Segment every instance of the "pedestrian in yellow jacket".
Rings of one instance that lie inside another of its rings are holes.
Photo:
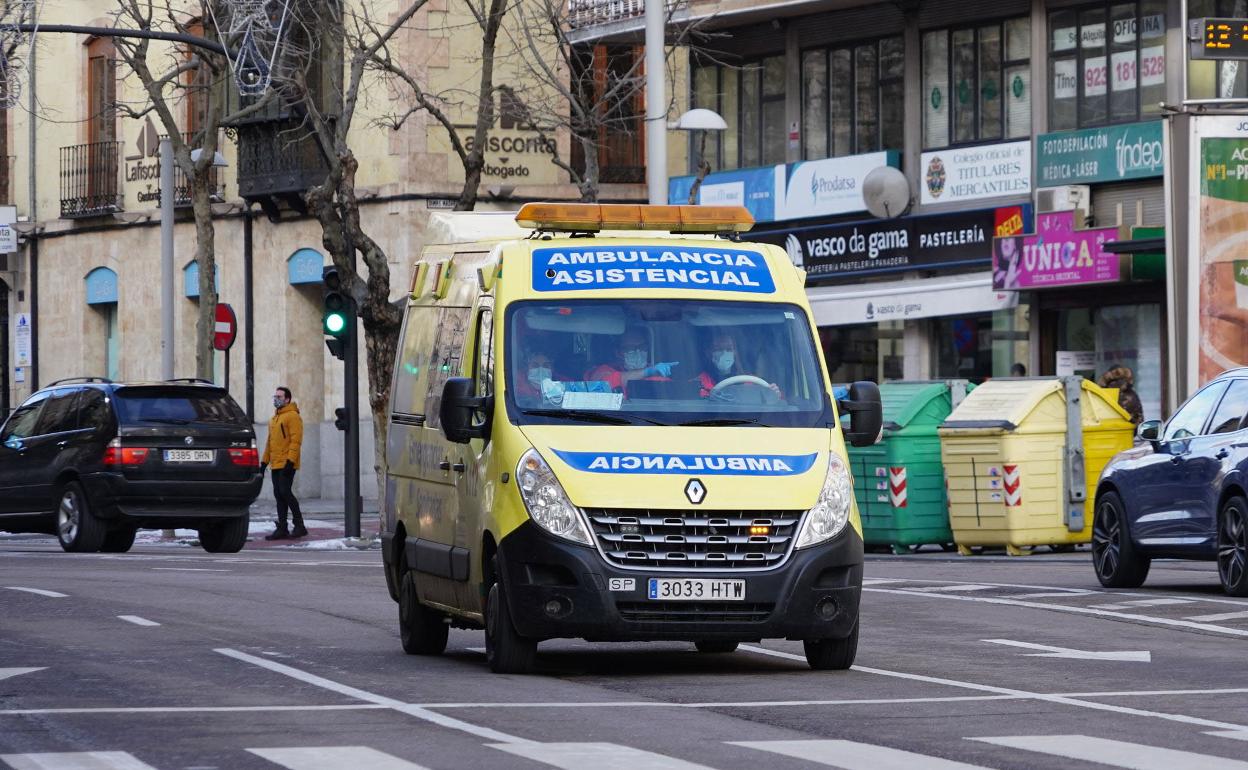
[[[290,389],[284,386],[276,388],[273,398],[275,413],[270,421],[266,446],[262,459],[262,466],[270,468],[274,494],[277,505],[278,520],[275,531],[264,539],[273,540],[303,537],[307,534],[299,504],[293,492],[293,485],[295,473],[299,467],[303,434],[303,426],[298,407],[293,401]],[[293,515],[294,531],[287,529],[287,513]]]

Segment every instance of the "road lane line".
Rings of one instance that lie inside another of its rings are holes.
[[[1243,619],[1248,619],[1248,611],[1243,611],[1239,612],[1234,612],[1206,615],[1190,616],[1185,619],[1200,622],[1216,622],[1228,620]]]
[[[927,770],[983,770],[982,766],[972,765],[923,754],[882,746],[846,740],[778,740],[778,741],[732,742],[728,744],[777,754],[846,770],[911,770],[918,767]]]
[[[883,579],[892,582],[900,582],[934,584],[963,584],[986,585],[997,588],[1028,589],[1038,591],[1065,591],[1075,594],[1096,594],[1108,597],[1132,597],[1147,598],[1156,596],[1156,592],[1076,588],[1064,588],[1057,586],[1047,586],[979,581],[972,583],[965,581],[913,578],[904,579]],[[1214,596],[1202,596],[1192,601],[1226,604],[1248,608],[1248,601]],[[1158,563],[1154,561],[1154,568],[1159,567]],[[865,585],[870,578],[863,580]],[[1008,563],[1018,563],[1012,560]]]
[[[1083,590],[1081,591],[1050,591],[1003,595],[1001,598],[1018,599],[1043,598],[1062,598],[1093,595],[1095,592]]]
[[[1151,662],[1151,651],[1116,651],[1084,650],[1006,639],[983,639],[982,642],[1033,650],[1041,652],[1026,653],[1026,655],[1036,657],[1045,657],[1093,661],[1144,662]]]
[[[1248,741],[1248,730],[1244,730],[1240,731],[1211,731],[1204,733],[1207,735],[1226,738],[1243,741]]]
[[[851,670],[908,680],[924,682],[1003,695],[1023,696],[1032,699],[1094,710],[1159,719],[1187,724],[1231,730],[1248,730],[1248,725],[1223,722],[1185,715],[1152,711],[1077,699],[1067,696],[1041,693],[897,671],[854,665]],[[806,663],[805,656],[749,645],[741,645],[738,649]]]
[[[385,706],[406,714],[447,728],[469,733],[484,739],[507,743],[531,743],[532,741],[489,728],[468,723],[424,708],[333,681],[287,665],[228,648],[215,648],[215,652],[321,688],[360,700]],[[1218,728],[1223,725],[1211,725]]]
[[[118,619],[140,626],[149,627],[157,627],[161,625],[160,623],[146,619],[142,617],[134,615],[117,615]]]
[[[1050,735],[1042,736],[986,737],[967,739],[999,746],[1134,770],[1169,770],[1198,767],[1204,770],[1248,770],[1248,762],[1209,755],[1081,735]]]
[[[47,667],[10,667],[8,668],[0,668],[0,680],[44,670]]]
[[[15,770],[156,770],[151,766],[142,762],[127,752],[74,752],[70,753],[36,753],[0,755],[0,760],[8,764]]]
[[[197,713],[289,712],[300,712],[366,710],[378,710],[390,708],[383,705],[359,703],[360,704],[317,705],[230,706],[147,707],[89,707],[67,708],[35,708],[0,710],[0,716],[95,714]]]
[[[226,569],[204,568],[174,567],[153,567],[151,571],[179,571],[202,572],[231,572],[231,570]]]
[[[53,598],[67,598],[68,594],[42,589],[25,587],[11,586],[6,586],[7,589],[22,592]]]
[[[337,747],[257,748],[250,748],[245,751],[291,770],[339,770],[343,768],[354,768],[358,770],[426,770],[426,768],[372,748],[363,746],[341,746]]]
[[[981,584],[957,584],[953,585],[945,585],[910,589],[919,592],[968,592],[986,590],[993,588],[993,586]]]
[[[1066,605],[991,597],[928,593],[912,590],[863,587],[863,591],[918,597],[974,602],[1063,612],[1101,617],[1140,621],[1159,625],[1205,631],[1239,637],[1248,637],[1248,629],[1240,629],[1190,621],[1131,613],[1092,609],[1087,607],[1072,607]]]
[[[1157,598],[1155,599],[1134,600],[1118,602],[1107,604],[1088,605],[1094,609],[1119,610],[1141,607],[1160,606],[1195,603],[1195,600],[1189,599],[1167,598]]]
[[[712,770],[707,766],[688,762],[677,758],[613,743],[531,743],[522,744],[486,744],[491,747],[517,756],[566,770],[583,770],[591,767],[595,770],[681,770]]]

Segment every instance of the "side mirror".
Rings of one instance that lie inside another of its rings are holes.
[[[1156,446],[1159,440],[1162,423],[1158,420],[1149,420],[1138,425],[1136,432],[1136,436],[1137,440],[1150,442]]]
[[[14,451],[21,451],[23,447],[23,444],[21,439],[15,436],[11,436],[3,442],[3,446]]]
[[[493,397],[476,397],[474,393],[474,382],[471,378],[453,377],[447,380],[444,386],[439,412],[442,430],[447,440],[456,443],[466,443],[475,438],[487,438],[490,432],[490,425],[493,403]],[[482,411],[485,416],[482,422],[476,422],[476,415]]]
[[[880,440],[883,427],[882,406],[879,388],[876,384],[866,381],[854,382],[849,388],[848,398],[837,402],[838,410],[843,417],[849,417],[848,430],[843,427],[845,439],[854,447],[872,446]]]

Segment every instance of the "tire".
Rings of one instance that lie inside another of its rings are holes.
[[[1242,597],[1248,596],[1248,500],[1241,496],[1235,496],[1226,501],[1220,513],[1218,521],[1217,560],[1220,580],[1225,593],[1231,596]]]
[[[56,506],[57,528],[56,533],[63,550],[70,552],[94,552],[99,550],[105,540],[106,532],[105,524],[92,513],[90,504],[85,492],[77,481],[69,481],[61,489],[58,495]]]
[[[1093,566],[1101,585],[1108,588],[1137,588],[1145,582],[1152,560],[1137,553],[1131,539],[1124,514],[1125,508],[1118,493],[1108,491],[1097,499],[1093,522],[1092,545]]]
[[[242,550],[247,540],[250,522],[248,513],[232,519],[200,525],[198,532],[201,546],[207,553],[236,553]]]
[[[709,640],[701,640],[695,642],[695,646],[698,652],[708,654],[723,654],[735,652],[738,647],[739,643],[735,641]]]
[[[495,578],[488,592],[485,611],[486,655],[489,668],[495,673],[525,674],[531,672],[535,665],[537,640],[524,637],[517,632],[512,621],[507,597],[496,557],[490,569]]]
[[[859,634],[859,628],[856,622],[854,628],[848,636],[842,639],[825,639],[805,640],[803,643],[805,656],[812,670],[848,670],[853,664],[856,656]]]
[[[408,655],[441,655],[447,646],[449,628],[441,614],[419,603],[415,575],[409,571],[404,574],[400,584],[399,619],[401,645]]]
[[[104,538],[99,551],[109,553],[124,553],[129,551],[133,545],[137,532],[136,528],[128,526],[109,531]]]

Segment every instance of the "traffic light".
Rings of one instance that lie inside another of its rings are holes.
[[[335,265],[330,265],[323,268],[322,280],[323,296],[323,332],[328,338],[326,344],[331,353],[339,359],[344,359],[346,342],[353,326],[354,304],[349,296],[344,290],[343,276]]]
[[[335,416],[335,428],[341,431],[346,431],[349,423],[348,421],[349,417],[348,409],[345,407],[339,407],[334,410]]]

